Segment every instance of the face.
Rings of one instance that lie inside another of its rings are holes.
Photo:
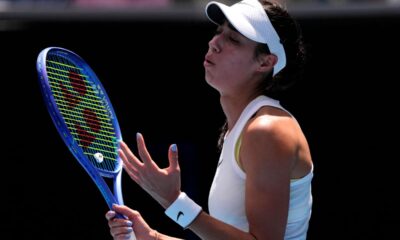
[[[218,26],[216,33],[213,38],[209,42],[209,48],[204,60],[205,76],[207,83],[216,89],[221,93],[231,93],[251,87],[255,82],[257,68],[259,64],[254,55],[256,45],[256,42],[250,40],[242,35],[231,27],[230,27],[226,21],[223,25]]]

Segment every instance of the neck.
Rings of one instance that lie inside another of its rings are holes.
[[[220,101],[222,108],[227,120],[228,126],[228,131],[230,131],[233,127],[239,118],[245,107],[254,99],[260,95],[258,94],[254,94],[256,95],[242,96],[234,96],[236,97],[228,96],[222,96],[220,97]]]

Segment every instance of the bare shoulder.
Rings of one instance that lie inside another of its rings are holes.
[[[284,144],[287,145],[293,144],[295,143],[297,131],[299,131],[297,123],[293,117],[284,110],[273,107],[266,106],[260,109],[254,117],[250,119],[244,130],[244,135],[246,135],[249,140],[256,138],[255,140],[265,140],[261,142],[267,142],[270,144],[276,143],[280,145]]]
[[[250,119],[243,131],[243,135],[241,153],[241,161],[244,168],[258,168],[258,166],[263,166],[269,169],[277,171],[287,171],[291,178],[305,175],[310,168],[306,166],[312,161],[310,155],[307,142],[301,129],[296,120],[288,113],[281,109],[267,106],[260,109],[254,117]]]

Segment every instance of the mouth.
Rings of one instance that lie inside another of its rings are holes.
[[[215,63],[211,61],[209,57],[207,55],[204,60],[204,66],[211,66],[215,65]]]

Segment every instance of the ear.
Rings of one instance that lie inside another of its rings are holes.
[[[257,60],[259,65],[258,64],[257,71],[259,71],[261,73],[269,72],[273,70],[273,68],[277,62],[277,56],[273,54],[263,54],[259,56]]]

